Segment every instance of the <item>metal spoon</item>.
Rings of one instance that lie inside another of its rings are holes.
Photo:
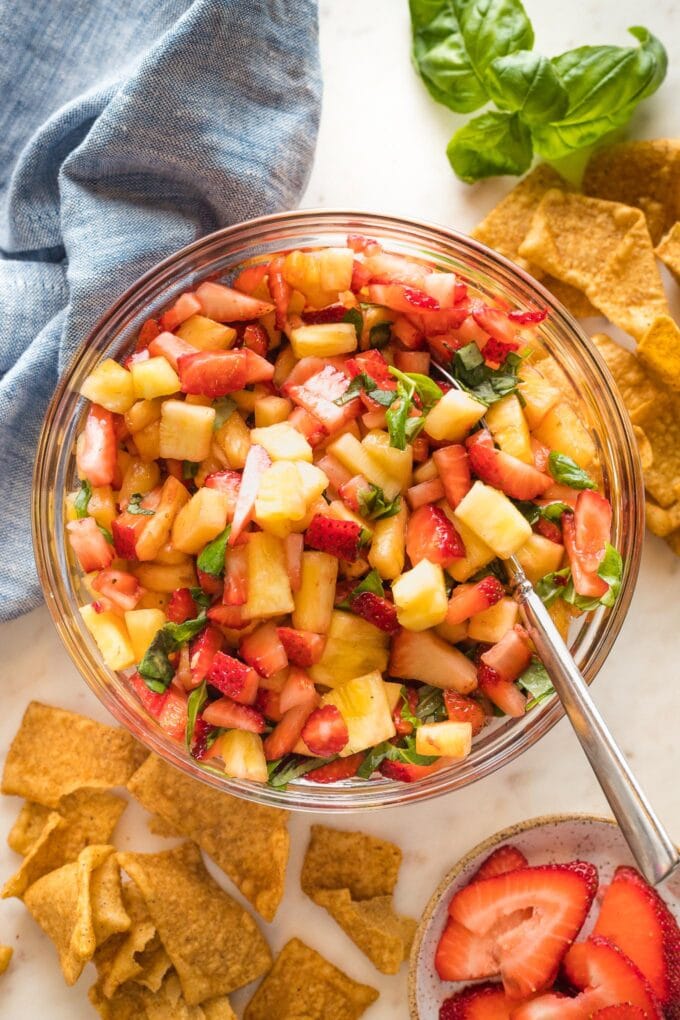
[[[653,886],[668,878],[680,865],[680,855],[650,804],[590,695],[588,687],[567,646],[515,556],[505,561],[525,627],[552,681],[554,687],[640,870]],[[433,361],[432,367],[455,388],[460,389],[459,383],[439,364]]]

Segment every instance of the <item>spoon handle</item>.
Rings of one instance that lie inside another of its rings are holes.
[[[640,870],[651,884],[656,885],[666,878],[680,863],[678,852],[639,785],[592,699],[587,686],[568,649],[541,600],[521,570],[515,571],[515,597],[519,604],[524,624],[545,667]]]

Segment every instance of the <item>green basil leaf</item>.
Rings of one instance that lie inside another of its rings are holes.
[[[604,580],[609,585],[609,589],[600,599],[601,604],[609,608],[613,607],[618,597],[622,583],[623,569],[623,560],[621,554],[608,542],[603,559],[598,569],[598,576]]]
[[[443,392],[439,386],[428,376],[418,373],[405,373],[390,365],[389,372],[407,388],[413,387],[415,392],[420,399],[424,407],[429,407],[438,401],[443,397]]]
[[[222,532],[213,540],[204,547],[197,560],[197,566],[199,570],[214,577],[219,577],[223,575],[225,567],[225,558],[227,543],[231,530],[231,526],[229,523]]]
[[[391,446],[400,450],[405,450],[407,441],[406,426],[410,410],[413,405],[412,398],[407,396],[400,384],[397,391],[399,395],[397,399],[386,412],[386,420]]]
[[[532,140],[530,130],[517,114],[490,111],[473,118],[455,132],[447,146],[447,156],[453,170],[463,182],[472,183],[488,177],[507,174],[519,176],[530,167],[533,155]]]
[[[514,353],[508,354],[503,365],[496,369],[487,366],[475,342],[456,350],[450,364],[450,371],[460,386],[476,399],[488,406],[505,396],[516,391],[520,381],[517,371],[523,359]]]
[[[549,456],[548,467],[551,475],[556,482],[577,490],[596,489],[596,484],[584,470],[569,457],[554,450]]]
[[[400,705],[400,713],[401,719],[405,722],[409,722],[415,729],[422,725],[423,719],[416,714],[413,713],[407,695],[407,689],[402,685],[400,692],[400,696],[401,700]]]
[[[383,489],[373,483],[369,483],[369,490],[359,494],[359,506],[360,514],[370,520],[386,519],[399,513],[401,506],[400,496],[398,495],[391,501],[386,500]]]
[[[216,412],[213,427],[216,432],[231,416],[236,409],[237,405],[232,398],[226,396],[213,401],[213,406]]]
[[[344,323],[351,323],[354,327],[357,337],[357,341],[360,341],[362,336],[364,321],[361,311],[357,308],[350,308],[345,312],[341,321]]]
[[[374,569],[369,572],[355,588],[348,594],[347,598],[336,604],[336,609],[346,609],[351,610],[351,601],[364,592],[369,592],[383,598],[385,593],[382,581],[376,569]]]
[[[415,711],[415,715],[420,722],[437,722],[442,721],[448,718],[448,714],[444,702],[444,693],[441,689],[433,687],[429,685],[422,685],[418,690],[418,704]]]
[[[133,515],[141,515],[150,516],[154,515],[155,511],[151,509],[142,508],[141,503],[144,498],[143,494],[139,493],[135,493],[131,495],[127,508],[127,512]]]
[[[391,749],[385,756],[390,760],[403,762],[416,765],[427,765],[432,764],[438,760],[438,756],[430,756],[419,754],[416,750],[416,739],[414,733],[403,738],[403,746],[395,745],[390,745]]]
[[[540,508],[540,515],[545,519],[552,522],[560,521],[563,514],[572,512],[572,507],[561,501],[554,501]]]
[[[450,0],[450,5],[455,13],[470,61],[478,77],[483,80],[490,64],[494,59],[521,50],[531,50],[534,42],[534,34],[532,26],[520,0]]]
[[[212,597],[205,592],[201,587],[196,586],[188,589],[193,600],[200,609],[208,609],[212,603]]]
[[[571,572],[569,566],[558,571],[548,573],[535,584],[535,589],[545,606],[549,607],[558,597],[562,597],[566,589],[571,577]]]
[[[336,759],[332,757],[323,759],[295,756],[290,756],[268,764],[268,785],[278,789],[283,789],[292,781],[303,776],[307,773],[330,763]]]
[[[369,349],[383,349],[391,340],[391,327],[392,323],[386,321],[375,324],[369,331]]]
[[[542,518],[551,522],[559,521],[564,512],[572,513],[572,507],[567,504],[560,501],[554,501],[542,507],[530,501],[512,500],[515,506],[532,526]]]
[[[371,399],[386,408],[389,408],[395,400],[396,396],[396,390],[385,390],[377,388],[370,391],[370,395]]]
[[[550,677],[541,660],[534,656],[526,669],[517,680],[518,685],[528,693],[532,695],[526,706],[527,711],[535,707],[555,693]]]
[[[389,749],[394,746],[387,741],[377,745],[368,750],[364,759],[356,773],[359,778],[365,779],[369,779],[388,755]]]
[[[413,62],[424,83],[435,100],[460,113],[470,113],[487,103],[486,88],[473,68],[450,0],[409,0],[413,36],[412,53]]]
[[[169,655],[176,651],[185,643],[201,631],[207,624],[207,617],[203,611],[198,617],[180,624],[166,623],[157,633],[138,666],[138,671],[150,689],[161,694],[168,686],[174,675],[175,670],[169,659]]]
[[[77,518],[86,518],[89,514],[88,505],[92,495],[92,487],[89,481],[85,480],[81,480],[80,484],[80,488],[74,500],[73,505]]]
[[[377,385],[374,380],[364,373],[358,373],[350,382],[344,393],[339,397],[334,400],[335,405],[342,406],[350,402],[363,391],[372,395],[373,390],[377,389]]]
[[[206,682],[204,679],[199,686],[190,692],[187,701],[187,720],[185,734],[186,744],[187,750],[191,753],[194,732],[197,718],[204,705],[207,700],[207,687]]]
[[[100,532],[108,543],[112,545],[114,544],[113,536],[111,532],[101,524],[97,523],[97,526]]]
[[[528,50],[522,50],[494,59],[486,72],[486,81],[490,96],[499,109],[520,114],[523,120],[530,124],[536,123],[540,124],[558,120],[565,115],[569,104],[569,97],[550,59]]]
[[[570,576],[567,584],[560,594],[561,598],[566,602],[583,612],[588,612],[596,610],[601,604],[600,598],[578,595],[575,590],[572,577]]]

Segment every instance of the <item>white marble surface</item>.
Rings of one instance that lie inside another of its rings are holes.
[[[407,0],[321,0],[321,20],[325,98],[317,158],[303,204],[402,213],[468,230],[509,186],[507,181],[466,188],[450,173],[443,150],[458,118],[432,102],[410,68]],[[461,854],[494,831],[521,819],[557,811],[606,811],[606,805],[567,724],[563,721],[537,746],[505,770],[457,794],[419,806],[337,819],[339,827],[357,827],[395,840],[405,849],[397,906],[417,917],[439,880]],[[630,614],[612,655],[595,684],[594,695],[674,837],[680,840],[680,811],[676,774],[680,767],[676,717],[680,709],[677,682],[679,564],[659,540],[647,538],[638,588]],[[643,23],[659,34],[669,48],[672,69],[663,90],[635,117],[634,132],[641,137],[680,133],[680,109],[676,101],[680,75],[680,9],[669,0],[653,5],[626,0],[573,0],[568,4],[527,0],[540,48],[549,54],[585,42],[626,43],[626,26]],[[0,748],[6,749],[29,699],[38,698],[105,720],[106,715],[71,665],[43,608],[0,629],[3,704],[0,716]],[[65,988],[52,947],[17,900],[0,904],[0,942],[15,946],[15,959],[0,983],[0,1016],[13,1020],[40,1013],[52,1020],[79,1020],[94,1015],[85,995],[93,974],[91,966],[73,989]],[[405,966],[398,977],[382,978],[327,915],[302,896],[297,879],[310,822],[321,819],[301,814],[292,820],[293,847],[285,900],[267,934],[275,951],[293,934],[304,938],[354,977],[380,989],[380,999],[366,1014],[367,1020],[407,1020]],[[133,807],[127,811],[116,836],[119,846],[151,849],[167,843],[147,835],[142,813]],[[16,799],[0,800],[0,876],[4,881],[19,861],[3,840],[20,805]]]

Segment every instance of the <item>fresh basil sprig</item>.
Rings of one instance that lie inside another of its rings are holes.
[[[385,593],[382,581],[376,569],[374,569],[369,572],[355,588],[348,594],[347,598],[335,604],[337,609],[351,609],[351,602],[361,594],[365,592],[369,592],[384,599]]]
[[[596,489],[597,485],[590,477],[574,460],[559,452],[554,451],[549,454],[548,468],[551,475],[556,482],[577,490]]]

